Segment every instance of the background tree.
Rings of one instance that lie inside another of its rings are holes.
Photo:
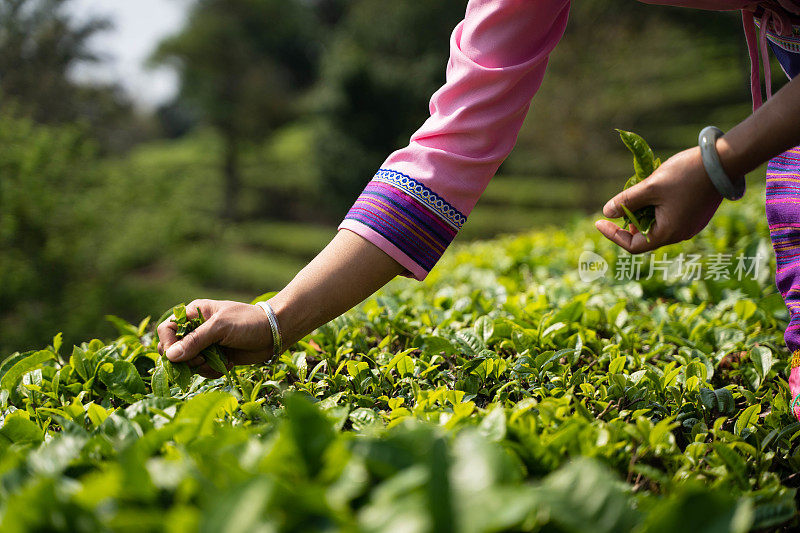
[[[747,54],[738,13],[702,13],[701,17],[693,10],[629,3],[624,6],[602,0],[585,0],[580,7],[573,6],[565,35],[551,56],[542,88],[534,98],[528,118],[519,135],[517,147],[501,169],[500,174],[564,177],[582,185],[581,201],[585,209],[598,209],[598,183],[616,182],[629,157],[612,128],[616,127],[640,132],[663,155],[678,151],[695,142],[697,134],[713,112],[715,122],[726,128],[745,117],[750,110]]]
[[[379,0],[355,0],[340,20],[322,61],[317,104],[323,118],[323,125],[317,137],[317,148],[321,176],[326,192],[335,205],[338,216],[343,214],[386,156],[392,151],[406,144],[410,136],[427,117],[429,96],[445,81],[445,66],[449,51],[448,40],[453,27],[463,18],[466,5],[465,0],[436,0],[387,2]]]
[[[179,71],[181,78],[180,98],[191,104],[222,138],[224,146],[223,154],[224,196],[222,215],[228,220],[237,218],[237,203],[241,187],[240,154],[245,142],[263,137],[276,127],[294,118],[297,111],[295,101],[298,92],[308,87],[315,78],[319,44],[317,40],[318,26],[310,5],[294,0],[200,0],[192,6],[187,24],[180,33],[162,42],[153,57],[155,63],[170,63]]]
[[[70,16],[68,8],[71,0],[3,0],[0,4],[0,104],[3,108],[14,107],[17,112],[28,116],[37,122],[46,124],[85,123],[103,148],[121,151],[143,136],[142,125],[134,116],[131,104],[118,85],[86,85],[76,82],[72,74],[75,68],[81,64],[98,63],[102,59],[90,49],[89,43],[94,36],[110,28],[110,22],[96,17],[81,22]]]

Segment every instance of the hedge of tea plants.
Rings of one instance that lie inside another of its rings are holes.
[[[520,531],[614,532],[791,530],[798,526],[796,496],[800,426],[789,411],[788,356],[781,337],[788,315],[773,286],[762,191],[727,207],[698,239],[643,257],[639,276],[628,268],[637,263],[602,239],[589,222],[453,248],[425,283],[399,280],[346,315],[319,329],[267,366],[236,368],[231,376],[209,381],[197,376],[165,377],[165,362],[156,351],[152,320],[133,325],[112,317],[120,337],[65,346],[58,335],[42,350],[10,354],[0,364],[0,529],[6,533],[22,531]],[[582,282],[579,260],[587,249],[606,261],[609,268],[598,279]],[[737,272],[737,257],[763,257],[761,267]],[[685,268],[690,262],[701,267],[701,276]]]

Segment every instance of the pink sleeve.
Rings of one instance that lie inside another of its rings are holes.
[[[339,227],[353,231],[375,244],[404,266],[408,274],[423,280],[460,229],[490,180],[513,147],[533,96],[541,85],[548,57],[564,32],[569,10],[569,0],[469,0],[465,18],[452,32],[445,84],[430,99],[430,117],[412,137],[408,146],[392,153],[366,187]]]

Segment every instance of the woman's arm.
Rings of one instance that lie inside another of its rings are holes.
[[[379,248],[351,231],[340,231],[319,255],[303,268],[287,286],[269,301],[281,327],[283,346],[289,346],[310,332],[353,307],[403,271],[403,267]],[[159,326],[160,349],[173,362],[189,361],[199,373],[207,377],[219,376],[197,355],[207,346],[217,342],[223,346],[230,361],[234,364],[251,364],[267,361],[272,355],[272,337],[266,315],[259,307],[238,302],[207,300],[197,300],[187,305],[187,314],[191,317],[197,316],[198,307],[208,320],[193,332],[179,342],[175,336],[174,322],[166,321]]]
[[[452,32],[445,85],[431,97],[429,118],[412,137],[408,146],[392,153],[353,206],[332,242],[272,300],[286,346],[365,299],[400,272],[422,280],[444,252],[501,163],[512,149],[534,94],[541,85],[549,54],[565,30],[569,8],[569,0],[469,0],[464,20]],[[186,307],[191,317],[198,306],[208,321],[184,339],[177,343],[174,323],[168,321],[159,326],[160,349],[173,361],[187,361],[203,375],[214,375],[197,354],[210,343],[219,343],[235,365],[266,360],[272,355],[272,341],[266,316],[260,308],[241,303],[199,300]]]
[[[368,297],[402,272],[402,266],[376,246],[351,231],[340,231],[319,255],[300,271],[294,279],[270,301],[282,327],[285,346],[291,345],[313,330],[345,312]]]
[[[409,145],[390,155],[345,218],[340,227],[355,232],[379,247],[405,267],[407,274],[422,280],[452,241],[500,165],[512,149],[533,97],[542,83],[549,55],[563,34],[569,13],[569,0],[470,0],[465,18],[452,33],[445,85],[431,97],[430,117],[411,138]]]
[[[706,174],[698,146],[679,153],[669,159],[647,179],[612,198],[602,209],[605,217],[616,218],[622,216],[621,204],[633,211],[649,205],[656,206],[656,220],[648,235],[649,241],[635,230],[627,232],[609,220],[598,220],[595,225],[603,235],[631,253],[639,253],[691,238],[704,228],[720,204],[721,197]],[[722,166],[731,179],[743,180],[745,174],[755,169],[767,161],[800,143],[800,76],[785,86],[753,114],[718,139],[716,145]]]
[[[722,164],[729,176],[743,176],[777,155],[800,144],[800,76],[791,81],[754,113],[718,140],[717,147]]]

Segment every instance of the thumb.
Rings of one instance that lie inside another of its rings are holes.
[[[219,340],[219,330],[216,321],[210,319],[199,326],[180,340],[168,348],[165,354],[169,360],[176,363],[190,360],[197,356],[201,351]]]
[[[655,199],[652,193],[652,185],[645,180],[627,189],[622,191],[613,198],[607,202],[603,208],[603,215],[609,218],[618,218],[623,216],[624,212],[620,206],[623,205],[632,212],[652,204]]]

